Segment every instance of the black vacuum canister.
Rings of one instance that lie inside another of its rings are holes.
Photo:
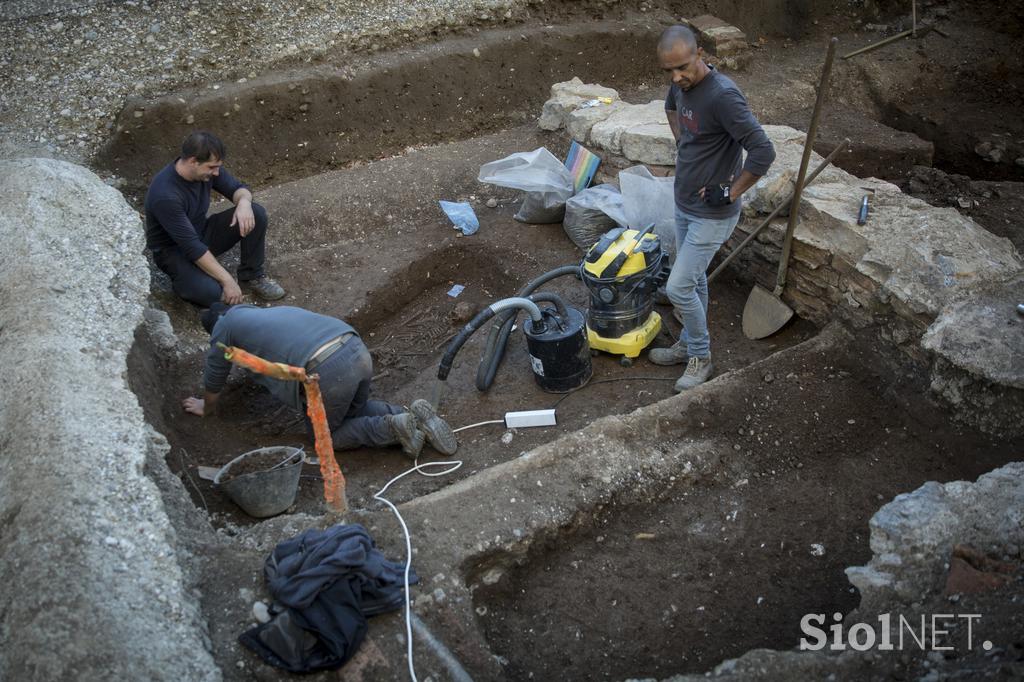
[[[528,349],[536,382],[545,391],[556,393],[565,393],[585,385],[592,376],[591,356],[583,313],[573,308],[566,308],[567,316],[561,316],[552,309],[545,308],[543,322],[539,324],[529,319],[524,327]]]

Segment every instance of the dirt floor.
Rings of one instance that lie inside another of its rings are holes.
[[[885,351],[864,337],[838,353],[805,353],[797,358],[773,356],[758,366],[763,380],[751,384],[748,395],[725,396],[698,415],[701,434],[712,434],[723,456],[714,475],[693,485],[671,486],[651,492],[652,503],[608,505],[594,520],[533,553],[527,563],[493,587],[483,586],[474,593],[480,619],[496,652],[508,659],[509,679],[576,679],[578,670],[589,670],[602,679],[661,677],[683,672],[701,672],[754,648],[791,649],[798,643],[803,613],[848,613],[860,603],[843,570],[869,561],[868,520],[883,503],[928,481],[970,480],[1013,459],[1023,443],[1001,442],[951,425],[947,414],[926,398],[927,387],[910,370],[886,362]]]
[[[813,337],[819,331],[800,319],[767,341],[749,342],[739,330],[747,289],[728,275],[713,286],[710,319],[716,370],[720,375],[763,361],[745,396],[713,404],[698,422],[728,452],[718,473],[694,485],[658,489],[651,504],[609,505],[589,523],[535,552],[509,579],[474,594],[481,624],[509,679],[581,679],[580,670],[610,678],[704,671],[753,647],[792,648],[800,615],[809,611],[851,611],[859,602],[841,569],[868,561],[867,520],[884,502],[929,480],[971,479],[1016,457],[1024,443],[999,442],[958,426],[928,398],[928,388],[913,367],[897,364],[867,331],[841,353],[779,360],[772,354]],[[398,137],[405,147],[389,158],[355,160],[341,169],[304,178],[273,177],[257,194],[271,214],[270,272],[290,291],[285,302],[347,319],[357,327],[375,359],[377,397],[404,404],[435,393],[437,362],[466,313],[513,293],[531,278],[582,257],[557,225],[529,226],[513,222],[518,196],[474,182],[481,163],[543,145],[562,156],[569,141],[562,134],[541,134],[532,122],[517,127],[514,109],[497,125],[486,116],[459,122],[466,139],[432,145],[445,131]],[[168,464],[219,528],[253,523],[207,481],[198,479],[195,466],[220,466],[242,452],[267,445],[311,445],[300,415],[278,405],[252,381],[236,375],[226,390],[218,417],[200,420],[183,413],[179,401],[198,390],[204,342],[193,310],[172,298],[158,275],[153,299],[171,314],[182,352],[158,357],[142,342],[129,359],[129,378],[150,420],[171,442]],[[629,369],[605,354],[594,358],[594,378],[586,388],[564,397],[541,392],[530,375],[522,332],[514,333],[494,387],[484,394],[472,387],[485,332],[481,331],[463,349],[441,394],[440,410],[455,427],[500,417],[507,411],[557,406],[558,427],[509,432],[497,424],[460,433],[461,471],[442,479],[413,478],[392,493],[396,504],[437,490],[611,414],[623,414],[666,397],[682,368],[659,368],[642,359]],[[945,74],[920,69],[949,52],[944,38],[934,33],[917,41],[903,41],[858,62],[836,63],[834,104],[860,113],[833,118],[830,137],[842,137],[870,120],[883,145],[892,124],[926,134],[928,130],[905,123],[920,103],[952,117],[948,89],[900,108],[914,89]],[[802,43],[766,37],[747,70],[734,75],[764,123],[794,123],[813,101],[826,29],[841,28],[845,45],[860,45],[883,36],[836,20]],[[968,181],[967,205],[955,204],[994,231],[1021,247],[1020,174],[1013,165],[996,164],[983,175],[999,189]],[[380,451],[360,450],[339,454],[353,508],[378,508],[371,495],[411,463],[395,448]],[[979,57],[996,52],[1015,65],[991,27],[968,25],[962,60],[1003,69]],[[474,237],[457,236],[437,207],[436,199],[469,200],[482,221]],[[946,127],[935,126],[932,142],[943,172],[977,170]],[[949,195],[940,178],[900,166],[887,178],[919,196]],[[986,129],[1011,138],[1024,130],[1005,110],[1020,104],[1010,87],[1005,98],[989,110]],[[323,510],[317,467],[308,465],[292,512],[316,514]],[[662,97],[659,75],[623,84],[631,102]],[[580,309],[587,307],[583,286],[565,277],[550,287]],[[659,308],[667,329],[656,343],[667,346],[679,329],[667,308]],[[225,575],[207,591],[229,590],[237,576]],[[907,79],[916,85],[897,92],[878,85]],[[455,283],[466,287],[456,299],[447,293]],[[969,85],[971,71],[962,71],[955,82]],[[968,11],[948,8],[949,23]],[[214,648],[229,646],[219,634]]]

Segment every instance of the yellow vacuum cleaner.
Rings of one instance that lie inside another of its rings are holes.
[[[592,351],[603,351],[621,356],[620,363],[628,368],[644,348],[650,344],[661,329],[662,319],[653,309],[655,291],[668,277],[668,264],[658,236],[651,233],[653,224],[642,230],[616,228],[605,234],[587,253],[580,269],[583,281],[590,293],[590,306],[587,316],[588,341]]]

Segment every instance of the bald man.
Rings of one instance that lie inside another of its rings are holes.
[[[729,237],[739,220],[743,195],[769,168],[775,157],[774,149],[735,83],[705,62],[693,32],[685,26],[673,26],[664,31],[657,46],[658,63],[672,81],[664,104],[669,124],[676,140],[677,154],[674,186],[676,213],[676,257],[666,287],[666,294],[682,318],[684,326],[677,343],[668,348],[652,349],[648,359],[659,365],[687,364],[685,371],[674,386],[678,393],[707,381],[713,371],[707,322],[708,292],[706,271],[713,256]],[[744,149],[747,153],[746,161],[741,161]]]

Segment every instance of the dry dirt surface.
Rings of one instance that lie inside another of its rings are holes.
[[[836,354],[773,355],[814,337],[819,330],[799,319],[767,342],[748,342],[738,328],[748,289],[727,275],[712,287],[711,326],[717,372],[748,371],[749,392],[711,402],[701,414],[679,415],[700,437],[715,439],[726,453],[715,473],[695,484],[652,491],[650,502],[606,506],[554,544],[536,549],[509,580],[475,594],[479,622],[510,679],[579,679],[583,670],[614,678],[703,671],[752,647],[791,648],[800,614],[813,610],[849,612],[858,603],[841,570],[868,560],[867,521],[883,502],[928,480],[971,479],[1018,456],[1022,442],[1000,442],[958,426],[931,399],[918,371],[892,359],[867,330]],[[343,168],[309,166],[310,177],[265,174],[256,184],[258,198],[271,213],[270,269],[290,293],[284,302],[343,317],[358,327],[377,364],[376,396],[405,404],[434,392],[437,361],[464,318],[455,307],[479,308],[555,267],[581,258],[557,225],[527,227],[512,220],[518,197],[474,182],[481,163],[543,145],[563,156],[568,140],[514,122],[533,119],[548,82],[539,83],[502,118],[468,112],[455,142],[431,129],[378,137],[390,156],[353,159]],[[454,34],[471,46],[483,24],[530,25],[593,19],[661,22],[696,7],[679,3],[462,3],[351,3],[325,21],[323,4],[252,0],[244,10],[259,20],[240,23],[241,5],[217,11],[206,2],[107,3],[61,15],[4,22],[0,27],[0,126],[8,144],[86,161],[102,145],[129,96],[152,98],[184,88],[242,87],[271,68],[353,65],[375,49]],[[1005,136],[1010,157],[1024,131],[1019,115],[1020,55],[1006,49],[1013,22],[986,21],[978,9],[932,2],[930,17],[958,30],[954,40],[933,33],[836,66],[831,137],[842,136],[864,120],[908,130],[933,142],[943,172],[985,175],[985,183],[955,180],[958,207],[969,213],[996,204],[979,221],[1020,245],[1019,171],[1015,165],[971,157],[986,137]],[[313,451],[302,420],[240,374],[227,386],[220,415],[201,421],[182,412],[179,401],[198,389],[204,342],[193,310],[169,296],[164,278],[154,277],[153,302],[168,311],[180,339],[179,354],[158,354],[142,336],[129,359],[128,378],[151,422],[172,444],[167,463],[217,528],[231,530],[252,523],[211,484],[196,477],[195,466],[221,466],[241,452],[269,445],[302,445]],[[487,394],[472,387],[484,331],[463,348],[442,394],[441,411],[456,427],[502,416],[506,411],[558,406],[558,427],[509,432],[487,425],[461,434],[462,470],[444,479],[413,478],[393,493],[393,502],[407,501],[512,458],[607,414],[622,414],[670,395],[679,368],[658,368],[642,359],[629,369],[605,354],[594,358],[594,380],[581,391],[560,397],[539,391],[529,371],[522,333],[514,332],[499,378]],[[799,42],[778,37],[759,2],[752,11],[753,60],[736,78],[764,123],[794,123],[812,103],[826,34],[841,33],[844,47],[865,44],[897,30],[899,19],[870,30],[845,3],[832,3]],[[251,679],[235,665],[233,637],[248,623],[246,610],[221,608],[241,584],[258,588],[259,565],[212,568],[204,590],[216,654],[227,679]],[[371,494],[410,464],[395,448],[339,454],[353,508],[377,509]],[[662,96],[663,80],[646,56],[630,56],[631,82],[623,90],[633,102]],[[482,222],[474,237],[457,237],[437,207],[437,199],[470,200]],[[319,471],[307,466],[293,513],[322,511]],[[892,176],[921,196],[950,194],[941,176]],[[578,308],[587,306],[582,286],[565,277],[550,287]],[[667,346],[679,329],[667,308],[660,308],[667,330],[656,343]],[[209,14],[206,37],[186,28]],[[454,82],[462,76],[457,59],[442,77]],[[402,546],[388,534],[383,549],[394,556]],[[279,134],[299,143],[303,131],[295,126]],[[375,121],[368,117],[352,124],[375,133]],[[956,123],[970,119],[970,135],[958,136]],[[275,671],[257,666],[257,677],[273,680]],[[447,293],[455,283],[467,287],[457,299]],[[962,102],[971,103],[971,117],[958,118]],[[390,616],[373,627],[399,627]]]

